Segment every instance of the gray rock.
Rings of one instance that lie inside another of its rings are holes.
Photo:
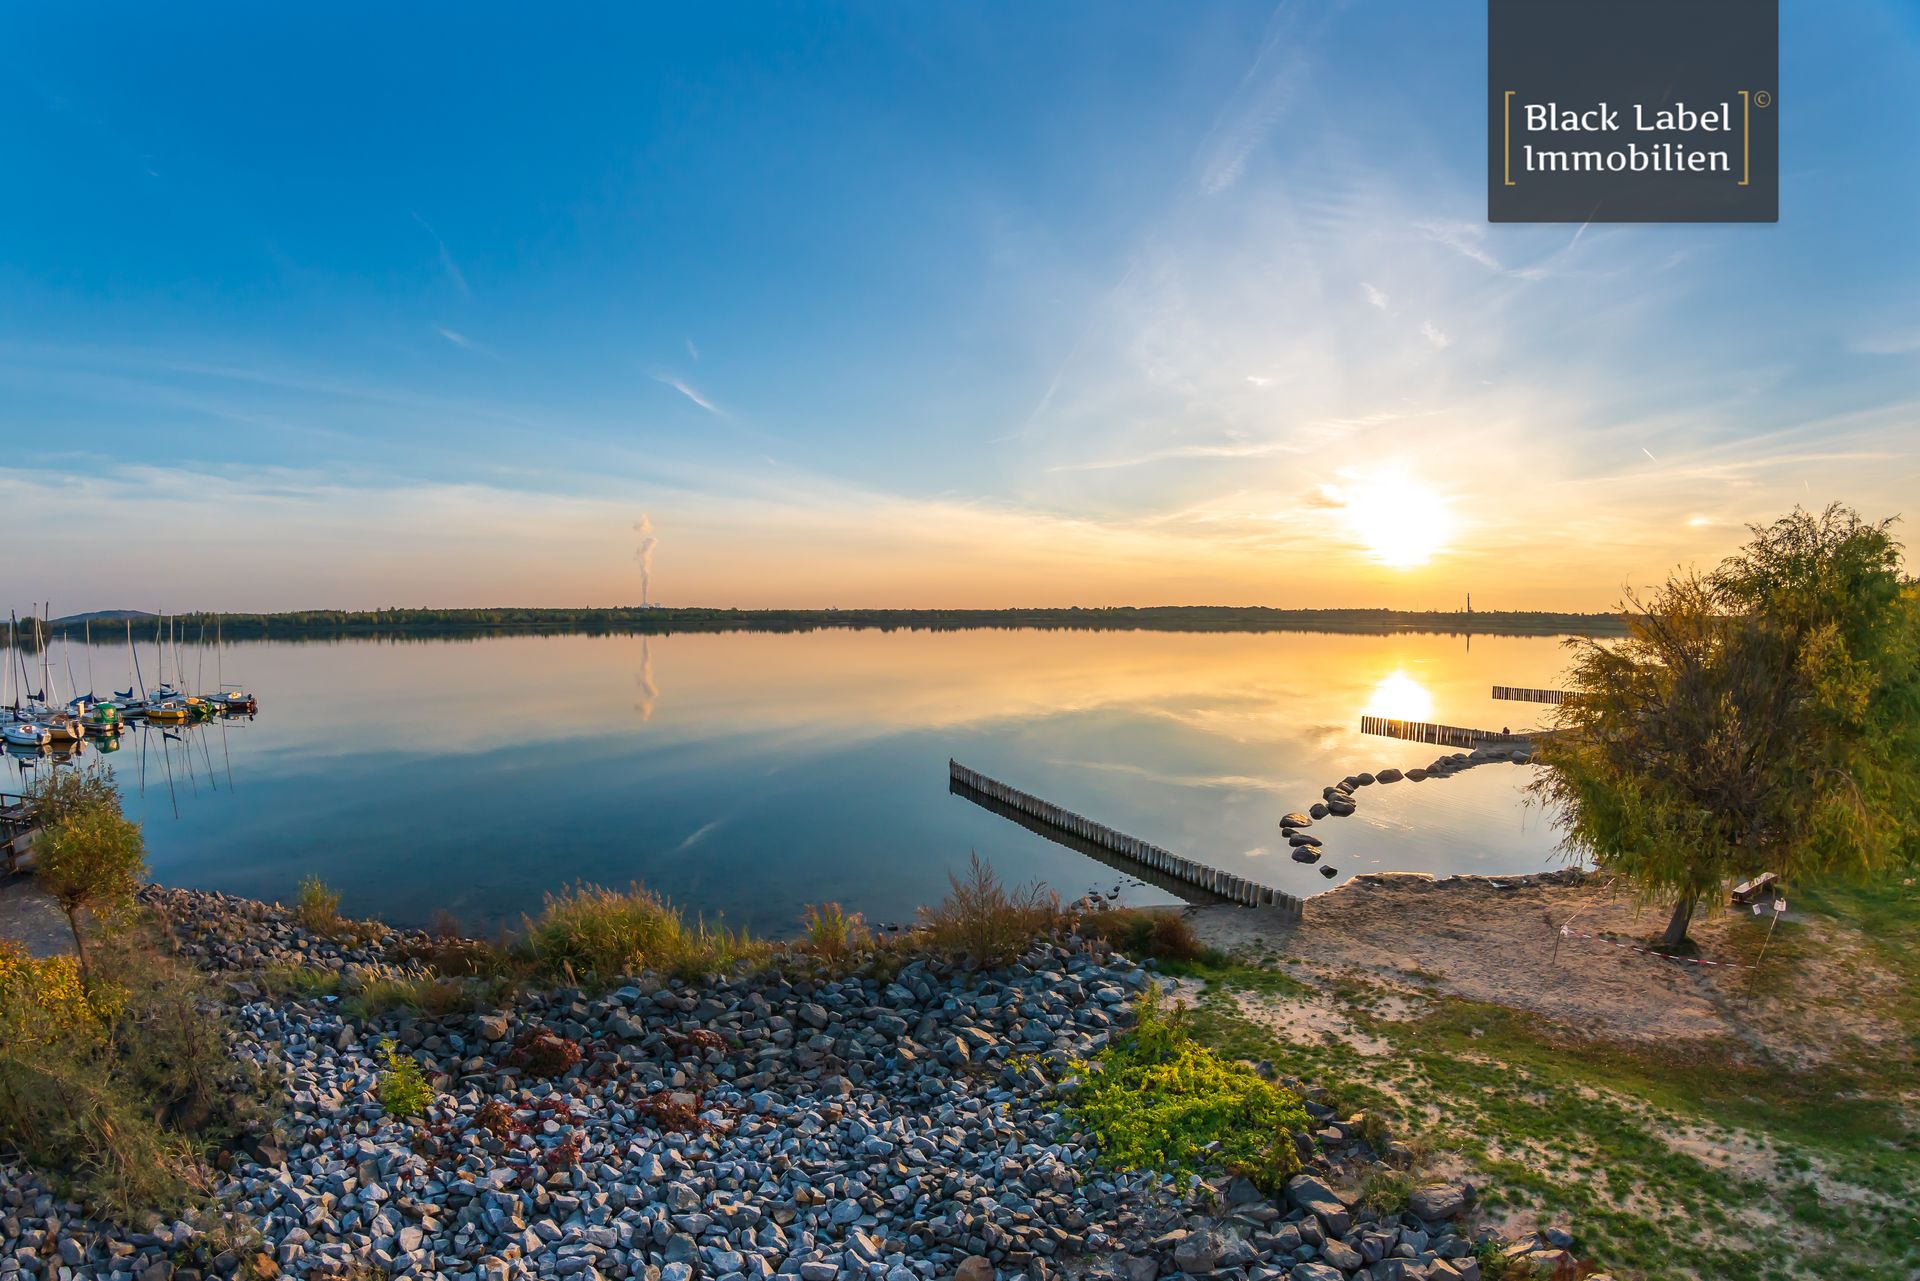
[[[1204,1275],[1214,1271],[1220,1253],[1218,1244],[1209,1232],[1189,1236],[1175,1244],[1172,1255],[1176,1268],[1190,1275]]]
[[[1347,1207],[1329,1187],[1317,1177],[1305,1173],[1294,1176],[1288,1183],[1286,1190],[1289,1201],[1298,1208],[1316,1216],[1329,1237],[1343,1237],[1351,1224],[1351,1214]]]
[[[1364,1265],[1365,1261],[1360,1252],[1339,1240],[1328,1240],[1321,1248],[1321,1255],[1328,1263],[1347,1272],[1355,1271]]]
[[[1419,1185],[1409,1193],[1407,1203],[1410,1212],[1427,1221],[1442,1221],[1457,1218],[1467,1207],[1468,1199],[1464,1190],[1457,1185],[1442,1183]]]
[[[995,1281],[995,1273],[992,1261],[981,1255],[971,1255],[961,1260],[954,1273],[953,1281]]]

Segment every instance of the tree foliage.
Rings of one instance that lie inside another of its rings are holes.
[[[1678,573],[1646,600],[1630,595],[1624,610],[1629,634],[1619,642],[1579,640],[1556,736],[1541,748],[1548,770],[1535,788],[1563,816],[1567,847],[1628,878],[1646,897],[1676,906],[1667,942],[1680,943],[1693,905],[1733,879],[1771,870],[1790,882],[1827,874],[1868,875],[1916,858],[1916,761],[1920,759],[1920,590],[1903,578],[1890,522],[1869,523],[1836,505],[1817,515],[1800,510],[1753,533],[1748,544],[1711,574]]]
[[[117,789],[102,772],[74,772],[55,778],[35,801],[43,826],[36,843],[35,877],[63,910],[73,935],[83,981],[90,981],[86,940],[79,920],[82,912],[104,913],[129,904],[146,874],[144,841],[139,825],[124,817]]]

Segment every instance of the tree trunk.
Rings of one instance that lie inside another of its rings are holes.
[[[1668,950],[1678,950],[1686,945],[1690,919],[1699,897],[1697,891],[1686,891],[1676,904],[1662,940],[1662,947]]]
[[[90,968],[82,931],[78,921],[76,909],[67,909],[65,912],[75,944],[78,969],[83,992],[91,992]]]

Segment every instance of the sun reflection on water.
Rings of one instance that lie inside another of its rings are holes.
[[[1428,689],[1401,668],[1384,678],[1375,686],[1361,714],[1410,721],[1428,721],[1432,719],[1433,697]]]

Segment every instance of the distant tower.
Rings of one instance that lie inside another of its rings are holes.
[[[1466,595],[1466,613],[1470,615],[1473,613],[1470,590]]]

